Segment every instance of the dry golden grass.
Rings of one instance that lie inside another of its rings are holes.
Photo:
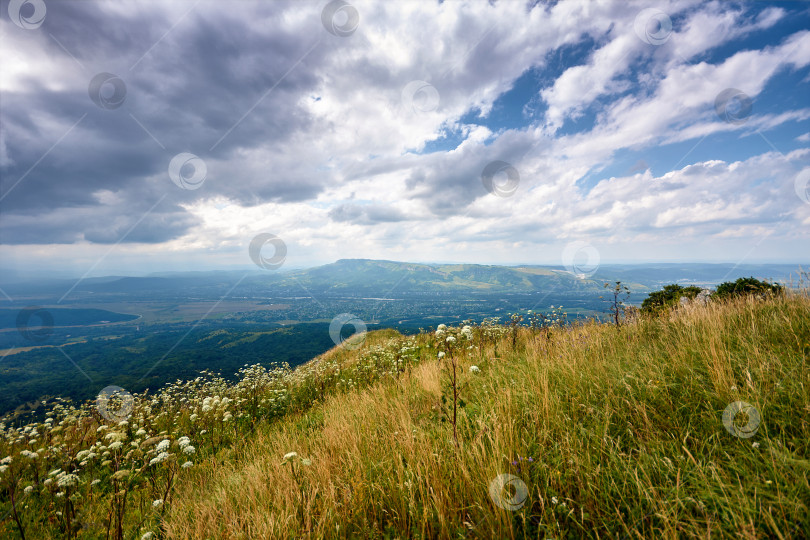
[[[328,397],[310,410],[273,423],[242,444],[204,462],[179,483],[175,504],[164,525],[168,538],[277,538],[370,537],[413,538],[620,537],[802,537],[810,532],[808,503],[810,496],[808,357],[810,350],[810,299],[804,294],[764,301],[745,299],[677,311],[658,319],[643,319],[618,331],[610,325],[591,324],[555,330],[551,339],[522,328],[513,351],[510,338],[460,354],[464,406],[460,410],[458,447],[440,410],[447,377],[426,334],[417,338],[425,359],[398,379],[386,380],[364,390]],[[736,400],[754,404],[763,416],[758,433],[749,439],[732,436],[720,421],[725,407]],[[529,494],[514,512],[498,507],[488,495],[490,482],[501,473],[513,473],[524,481]],[[335,350],[326,358],[356,363],[360,352]],[[369,333],[365,346],[397,338]],[[294,450],[300,459],[281,464],[284,455]],[[480,373],[470,374],[470,365],[480,366]]]

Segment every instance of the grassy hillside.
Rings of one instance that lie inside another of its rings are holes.
[[[804,297],[763,303],[740,301],[639,323],[621,329],[594,325],[552,332],[550,338],[521,329],[514,349],[508,336],[476,348],[457,351],[464,407],[460,409],[458,446],[454,442],[450,425],[440,420],[447,360],[436,362],[432,335],[417,338],[423,361],[400,378],[335,397],[260,432],[250,442],[197,469],[180,488],[175,507],[166,524],[170,538],[322,536],[353,537],[659,537],[804,537],[809,534],[810,468],[810,395],[807,384],[810,349],[810,302]],[[734,437],[723,425],[723,410],[735,401],[748,401],[758,409],[762,422],[753,438]],[[498,508],[488,493],[493,478],[509,472],[525,483],[527,495],[515,511]],[[294,461],[282,464],[283,456],[292,451],[312,462],[307,466]]]
[[[806,294],[764,301],[749,299],[685,309],[621,327],[595,324],[535,329],[480,325],[405,338],[391,331],[374,332],[292,371],[246,367],[237,386],[211,375],[165,388],[158,396],[137,396],[124,424],[108,420],[100,430],[98,411],[57,407],[52,421],[27,430],[3,426],[0,455],[10,457],[1,473],[0,536],[51,536],[110,537],[225,538],[340,537],[723,538],[802,538],[810,535],[810,369],[810,298]],[[724,421],[724,410],[740,400],[754,407]],[[453,365],[456,369],[456,433],[453,424]]]

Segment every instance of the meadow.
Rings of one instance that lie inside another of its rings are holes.
[[[245,365],[234,384],[211,372],[166,386],[156,393],[131,395],[113,389],[80,406],[56,400],[43,421],[25,425],[0,424],[0,537],[67,538],[583,538],[801,538],[810,536],[810,404],[808,360],[810,353],[810,297],[805,290],[760,300],[752,296],[677,308],[616,325],[589,320],[568,324],[562,306],[526,319],[470,321],[407,337],[386,329],[356,336],[299,368]]]

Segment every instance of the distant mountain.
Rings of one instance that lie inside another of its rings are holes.
[[[463,292],[494,293],[506,292],[523,293],[553,289],[570,292],[601,291],[603,283],[592,279],[581,279],[562,269],[542,267],[515,267],[469,264],[453,264],[435,265],[364,259],[341,259],[334,263],[310,269],[293,272],[281,276],[274,286],[314,290],[323,293],[337,293],[356,294],[360,292],[371,294],[382,294]],[[642,284],[633,283],[640,288],[644,288]]]
[[[246,272],[224,271],[161,273],[143,277],[114,276],[84,279],[77,284],[75,280],[56,280],[4,285],[4,290],[11,295],[61,296],[72,287],[70,299],[98,295],[158,295],[163,298],[228,296],[239,297],[333,295],[381,297],[392,295],[428,295],[445,293],[466,294],[519,294],[554,291],[559,294],[593,294],[604,290],[604,283],[620,280],[634,292],[644,294],[670,283],[690,283],[711,287],[721,282],[749,276],[785,283],[798,281],[799,264],[717,264],[695,263],[611,264],[601,265],[596,273],[588,277],[577,277],[561,266],[509,266],[466,264],[428,264],[366,259],[342,259],[333,263],[308,269],[272,271],[250,270]]]

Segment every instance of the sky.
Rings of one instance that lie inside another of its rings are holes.
[[[617,262],[809,262],[810,226],[810,3],[733,2],[461,1],[138,1],[2,0],[0,12],[0,266],[6,277],[139,274],[251,267],[258,256],[293,269],[350,257],[420,262],[578,265]]]

